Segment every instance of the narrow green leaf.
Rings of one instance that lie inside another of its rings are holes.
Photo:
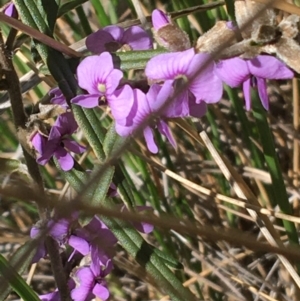
[[[277,154],[272,132],[270,128],[266,117],[266,113],[261,103],[260,99],[256,90],[252,89],[252,95],[253,113],[259,132],[261,142],[263,149],[263,154],[272,179],[272,188],[274,192],[273,195],[275,202],[280,208],[281,211],[286,214],[292,215],[292,209],[288,197]],[[295,244],[299,244],[297,231],[294,223],[283,219],[283,224],[285,228],[290,241]]]
[[[111,24],[111,23],[107,15],[104,10],[104,9],[100,0],[91,0],[91,2],[96,12],[96,15],[98,19],[99,23],[102,26],[100,27],[104,27]]]
[[[25,301],[41,301],[36,294],[32,289],[24,280],[20,275],[26,270],[31,263],[33,257],[36,251],[36,246],[33,241],[29,241],[16,251],[10,260],[10,264],[0,253],[0,273],[3,275],[0,278],[0,301],[4,301],[7,297],[11,290],[11,288]]]
[[[4,158],[0,158],[0,175],[5,176],[9,175],[14,174],[18,175],[20,178],[21,179],[27,183],[31,183],[32,180],[28,172],[27,168],[28,167],[20,162],[20,161],[12,159]]]
[[[60,17],[65,14],[81,5],[88,1],[89,0],[75,0],[67,2],[59,7],[58,12],[58,17]]]

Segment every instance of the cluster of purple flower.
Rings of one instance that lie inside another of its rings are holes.
[[[65,251],[68,246],[72,248],[68,261],[70,261],[77,252],[86,258],[89,258],[89,262],[84,266],[77,268],[74,274],[74,279],[70,278],[68,283],[71,293],[72,300],[79,301],[85,301],[92,300],[95,296],[105,300],[109,298],[109,292],[105,278],[111,271],[113,267],[112,259],[114,254],[114,247],[117,242],[116,238],[103,222],[96,216],[85,226],[81,227],[78,222],[78,214],[73,214],[69,219],[63,218],[50,220],[47,224],[47,228],[49,236],[56,240],[61,250]],[[46,255],[45,241],[41,241],[32,262],[37,262]],[[57,290],[54,292],[40,296],[41,301],[60,301],[60,296]],[[139,231],[146,234],[152,232],[153,226],[146,223],[135,223],[134,225]],[[41,227],[34,226],[31,231],[30,236],[33,238],[38,237],[41,232]],[[148,207],[142,207],[137,207],[138,211],[150,209]]]
[[[176,144],[167,123],[167,119],[191,116],[201,118],[205,113],[207,104],[216,103],[221,99],[223,91],[223,82],[234,88],[242,84],[247,110],[250,110],[250,87],[257,87],[264,108],[268,110],[268,101],[266,79],[287,79],[293,77],[293,72],[273,56],[263,55],[247,60],[235,58],[214,62],[209,53],[197,53],[191,46],[186,34],[180,31],[162,11],[155,10],[152,15],[154,34],[161,45],[172,51],[158,55],[148,61],[145,72],[149,84],[147,92],[122,81],[124,72],[115,68],[110,52],[120,50],[144,50],[153,48],[152,39],[144,30],[136,26],[125,30],[117,26],[109,26],[89,36],[86,41],[87,48],[94,54],[83,59],[77,69],[78,86],[87,92],[72,99],[70,103],[86,108],[92,108],[102,105],[108,105],[115,121],[116,132],[121,136],[131,136],[142,124],[144,137],[148,148],[152,153],[158,153],[158,148],[154,139],[153,130],[155,128],[168,139],[175,148]],[[95,295],[105,301],[110,295],[104,278],[112,269],[112,252],[116,239],[107,227],[96,216],[86,227],[80,227],[76,222],[77,216],[74,215],[70,220],[62,219],[48,223],[49,235],[57,241],[61,248],[67,245],[74,250],[71,257],[77,252],[85,256],[90,255],[91,260],[89,266],[79,268],[75,273],[79,286],[71,278],[69,282],[72,298],[77,301],[91,300]],[[73,168],[74,160],[69,151],[79,154],[83,152],[85,148],[69,138],[78,128],[72,113],[68,111],[57,118],[48,136],[36,132],[31,141],[38,154],[37,163],[45,165],[54,155],[63,170],[67,171]],[[61,105],[70,110],[59,88],[51,91],[54,96],[53,103]],[[45,247],[42,243],[35,257],[35,262],[46,255]],[[41,296],[41,300],[59,300],[58,292]],[[149,233],[153,229],[143,225],[135,225],[143,232]],[[41,229],[32,228],[31,237],[37,236]],[[176,37],[169,35],[168,31],[176,30]],[[178,89],[183,82],[186,89]],[[146,124],[144,122],[150,120],[149,116],[156,117]]]
[[[88,50],[95,54],[83,59],[77,69],[78,85],[88,93],[76,96],[70,103],[86,108],[93,108],[107,103],[114,118],[117,133],[122,136],[132,135],[135,131],[151,114],[153,122],[143,126],[143,133],[148,149],[153,153],[158,153],[158,148],[154,139],[153,128],[157,128],[160,133],[166,136],[172,145],[176,148],[176,143],[165,119],[190,116],[201,117],[206,113],[206,104],[218,102],[223,95],[223,82],[234,88],[242,84],[245,98],[246,110],[250,110],[250,88],[257,86],[260,98],[265,109],[269,108],[266,83],[266,79],[287,79],[293,77],[293,72],[280,61],[274,57],[267,55],[260,55],[252,59],[246,60],[237,57],[216,62],[213,61],[208,53],[196,53],[194,48],[190,48],[190,44],[185,33],[178,38],[171,35],[174,25],[166,15],[158,9],[152,13],[153,30],[158,42],[165,47],[174,50],[177,41],[179,51],[165,53],[156,56],[149,60],[145,70],[146,75],[150,84],[148,93],[133,87],[122,81],[123,71],[114,68],[112,56],[109,51],[126,50],[143,50],[153,48],[152,40],[148,34],[138,26],[134,26],[126,30],[113,25],[100,30],[87,37],[86,43]],[[72,118],[70,113],[66,113],[64,117],[59,117],[52,129],[48,138],[37,134],[32,141],[34,148],[41,154],[37,161],[43,165],[54,155],[58,160],[63,170],[70,170],[73,166],[73,161],[66,149],[75,153],[80,153],[85,149],[64,136],[75,132],[75,122]],[[56,103],[66,104],[62,95],[57,89],[54,94]],[[178,92],[177,84],[180,80],[186,84],[187,90]],[[66,118],[71,125],[64,128]],[[180,36],[177,26],[176,35]]]

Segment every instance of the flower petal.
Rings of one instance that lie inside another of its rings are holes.
[[[38,133],[37,133],[31,138],[31,142],[34,148],[41,154],[43,153],[45,148],[46,142],[47,141],[46,137],[45,137]]]
[[[57,149],[54,155],[57,159],[62,169],[62,170],[67,171],[71,170],[73,168],[74,164],[74,160],[72,156],[62,147],[61,147]]]
[[[115,41],[120,42],[121,42],[123,37],[124,31],[125,30],[121,27],[116,25],[105,26],[107,27],[103,28],[103,30],[107,32],[113,37]]]
[[[194,56],[190,64],[187,74],[188,78],[191,78],[192,80],[189,85],[189,90],[195,95],[197,104],[201,101],[204,101],[208,103],[214,103],[220,100],[222,96],[223,91],[223,87],[221,79],[215,74],[215,65],[213,61],[211,61],[211,57],[209,54],[199,53]],[[207,66],[204,68],[205,64]]]
[[[79,154],[85,151],[86,149],[86,147],[80,145],[80,144],[73,140],[69,139],[64,139],[63,142],[64,145],[69,151]]]
[[[248,61],[249,69],[252,74],[257,77],[260,77],[266,79],[289,79],[294,77],[294,73],[282,62],[276,58],[272,56],[268,55],[260,55]]]
[[[49,234],[55,239],[59,241],[63,240],[68,234],[70,223],[67,219],[61,219],[57,221],[51,220],[48,222]]]
[[[152,22],[153,26],[156,31],[162,27],[168,24],[170,24],[170,22],[166,14],[162,11],[158,9],[154,9],[152,13]]]
[[[196,103],[194,97],[190,97],[189,102],[189,115],[197,118],[201,118],[202,117],[206,114],[207,110],[207,106],[205,102],[203,101],[199,103]]]
[[[186,75],[189,65],[195,53],[193,48],[180,52],[167,53],[158,55],[149,60],[146,66],[145,72],[147,77],[148,77],[152,80],[160,80],[175,79],[175,77],[182,75]]]
[[[67,102],[59,87],[57,87],[52,89],[47,93],[51,96],[52,96],[51,102],[52,104],[56,104],[61,106],[65,108],[67,108],[69,107]]]
[[[260,99],[263,106],[267,111],[269,108],[269,100],[268,96],[267,91],[266,79],[261,78],[257,78],[257,87]]]
[[[78,105],[84,108],[93,108],[98,106],[99,104],[99,94],[96,94],[92,95],[79,95],[75,97],[71,100],[71,103],[74,104]]]
[[[85,256],[89,253],[90,249],[90,246],[88,242],[84,239],[80,237],[73,235],[71,235],[68,241],[68,244],[72,247],[77,251],[83,255]]]
[[[149,126],[145,128],[143,132],[146,143],[148,148],[150,152],[154,153],[158,153],[158,148],[154,140],[154,136],[151,128]]]
[[[251,107],[251,78],[247,79],[243,84],[243,92],[245,100],[245,104],[246,110],[248,110],[249,111]]]
[[[232,59],[223,60],[216,64],[216,72],[219,77],[228,85],[231,87],[237,87],[240,85],[251,76],[251,74],[248,66],[247,61],[243,60],[239,58],[230,58]]]
[[[122,44],[127,44],[131,46],[132,50],[147,50],[152,48],[152,40],[148,33],[145,30],[138,26],[130,26],[124,33],[122,40]]]
[[[77,73],[78,83],[81,88],[86,90],[90,94],[96,94],[100,95],[98,87],[99,83],[105,83],[108,76],[114,68],[111,54],[107,52],[104,52],[99,55],[90,56],[83,59],[77,68]]]
[[[58,129],[60,133],[60,136],[69,135],[73,134],[78,128],[78,126],[73,114],[71,113],[73,112],[66,112],[66,113],[59,115],[55,122],[54,127]],[[49,141],[52,137],[51,133],[50,131],[49,139]]]
[[[103,29],[101,29],[96,32],[89,35],[86,39],[86,46],[88,50],[95,54],[99,54],[103,52],[107,51],[106,44],[110,43],[115,41],[114,37],[107,31]]]
[[[98,297],[99,298],[104,301],[108,299],[110,295],[109,291],[106,286],[106,283],[105,281],[102,281],[103,284],[101,284],[97,283],[94,287],[92,291],[94,295]],[[105,282],[105,285],[102,285],[104,284]]]
[[[137,104],[135,100],[134,95],[132,88],[128,85],[126,85],[121,88],[117,90],[114,94],[109,97],[108,97],[107,101],[110,108],[113,116],[117,123],[121,125],[125,125],[131,122],[131,125],[137,110]]]
[[[71,296],[73,300],[80,301],[86,301],[87,299],[91,294],[94,287],[94,276],[90,268],[86,267],[82,268],[81,268],[76,272],[75,276],[79,279],[80,283],[79,287],[76,288],[71,291]]]
[[[168,107],[164,106],[167,100],[171,103],[170,99],[167,98],[171,97],[174,91],[173,85],[173,80],[167,80],[162,86],[157,84],[152,85],[149,90],[147,94],[147,99],[151,112],[160,112],[161,115],[163,113],[162,108],[165,107],[164,112],[167,108]]]
[[[177,146],[177,145],[175,140],[173,136],[167,123],[162,120],[160,120],[160,122],[158,124],[158,129],[160,133],[167,137],[168,140],[176,150]]]
[[[105,95],[110,96],[108,95],[112,95],[119,85],[120,81],[121,80],[123,76],[123,72],[120,70],[115,69],[113,70],[112,70],[107,78],[106,77],[105,84],[106,90]]]

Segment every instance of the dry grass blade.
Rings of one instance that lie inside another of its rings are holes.
[[[289,3],[285,1],[279,0],[272,0],[274,1],[266,0],[253,0],[256,2],[262,3],[267,5],[271,5],[273,7],[291,14],[296,14],[300,16],[300,8],[293,4]]]
[[[234,169],[230,164],[228,160],[221,156],[214,147],[212,143],[206,133],[203,130],[200,135],[204,143],[221,170],[225,177],[233,187],[235,191],[239,198],[244,199],[254,205],[259,206],[259,203],[251,191],[238,173]],[[258,213],[251,209],[247,209],[250,215],[256,220],[257,224],[264,236],[271,245],[277,246],[284,247],[282,242],[273,225],[267,217]],[[278,255],[279,259],[286,268],[297,285],[300,289],[300,278],[298,274],[292,265],[284,256]]]

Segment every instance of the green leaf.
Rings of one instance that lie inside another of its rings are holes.
[[[72,10],[88,1],[89,0],[72,0],[74,1],[70,1],[60,6],[58,10],[58,18]]]
[[[18,175],[20,178],[28,183],[31,182],[31,178],[28,172],[27,167],[26,165],[17,160],[5,158],[0,158],[0,175],[5,176],[10,175],[14,173]]]
[[[39,10],[42,16],[44,17],[47,24],[49,28],[51,33],[53,34],[54,29],[57,17],[58,9],[58,5],[55,1],[43,0],[38,0],[36,3],[37,7]]]
[[[283,177],[283,174],[281,170],[272,132],[268,123],[266,112],[262,106],[260,99],[256,90],[252,89],[252,96],[253,112],[261,140],[261,144],[263,148],[263,153],[272,181],[273,196],[274,200],[279,207],[282,212],[286,214],[293,215],[293,210],[288,197]],[[283,219],[283,224],[285,228],[290,241],[295,244],[299,244],[298,236],[296,228],[294,223]]]
[[[31,263],[33,257],[36,251],[36,243],[32,241],[27,242],[17,250],[11,258],[9,263],[0,253],[0,273],[3,275],[0,278],[0,301],[4,301],[12,289],[25,301],[38,301],[40,300],[34,291],[26,283],[20,275],[27,270],[28,267]]]

